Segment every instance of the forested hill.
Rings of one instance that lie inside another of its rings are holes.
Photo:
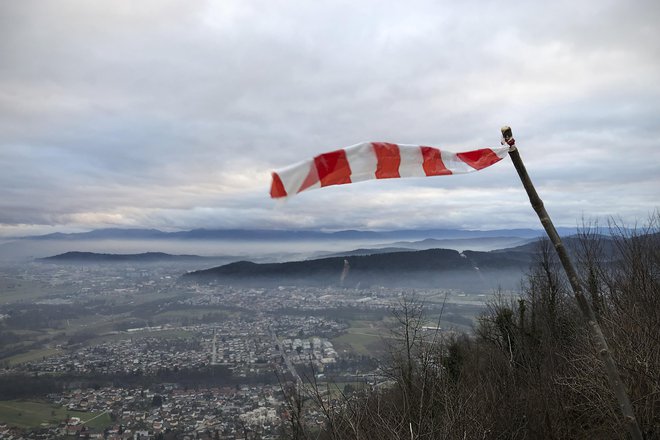
[[[237,262],[205,270],[190,272],[183,276],[184,280],[208,281],[213,280],[247,284],[274,283],[305,285],[339,285],[345,268],[349,268],[342,283],[347,286],[387,285],[417,287],[464,287],[468,285],[483,287],[484,283],[494,282],[493,287],[497,287],[497,282],[519,280],[524,270],[528,268],[532,257],[532,253],[520,252],[501,252],[497,253],[469,251],[461,252],[441,248],[421,251],[397,252],[371,255],[338,257],[281,263],[259,264],[246,261]]]

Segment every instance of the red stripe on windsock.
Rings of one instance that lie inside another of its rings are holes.
[[[457,157],[464,162],[476,170],[480,170],[489,166],[501,160],[491,149],[478,149],[480,150],[468,151],[470,152],[457,153]]]
[[[401,158],[399,148],[397,144],[380,142],[373,142],[372,145],[377,158],[377,167],[375,173],[375,177],[378,179],[393,178],[400,178],[399,168],[401,163]]]
[[[351,183],[350,174],[351,176],[351,170],[345,151],[343,149],[319,155],[314,158],[314,162],[321,186],[322,187],[341,184]]]
[[[421,150],[423,158],[423,169],[427,177],[428,176],[449,175],[453,173],[447,168],[442,160],[440,150],[436,148],[421,146]]]
[[[287,193],[281,180],[278,174],[272,171],[272,181],[271,188],[270,192],[271,198],[277,198],[286,197]]]

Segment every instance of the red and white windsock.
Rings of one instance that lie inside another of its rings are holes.
[[[483,169],[499,161],[507,155],[509,149],[508,145],[496,148],[485,148],[456,153],[447,151],[434,147],[376,142],[365,142],[341,149],[321,154],[313,158],[273,172],[270,194],[272,198],[288,197],[309,189],[356,182],[373,179],[434,176],[467,173]]]

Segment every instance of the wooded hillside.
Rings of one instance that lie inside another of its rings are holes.
[[[600,439],[628,438],[617,404],[584,322],[550,243],[543,241],[537,246],[537,257],[527,276],[519,299],[512,301],[494,301],[481,317],[473,335],[452,336],[422,329],[425,324],[423,305],[405,300],[394,313],[398,324],[393,330],[396,336],[384,376],[389,380],[358,393],[331,399],[311,383],[303,392],[289,392],[291,418],[288,435],[294,438],[317,438],[313,429],[303,423],[305,410],[324,413],[326,422],[321,438],[354,439]],[[633,232],[614,230],[615,255],[603,256],[602,240],[593,228],[582,231],[576,260],[585,290],[591,301],[617,363],[645,438],[660,438],[660,265],[659,218],[656,214],[649,228]]]

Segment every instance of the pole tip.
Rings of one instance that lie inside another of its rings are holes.
[[[511,127],[507,126],[502,126],[501,131],[503,139],[502,144],[507,143],[510,147],[515,148],[515,139],[513,138],[512,131]]]

